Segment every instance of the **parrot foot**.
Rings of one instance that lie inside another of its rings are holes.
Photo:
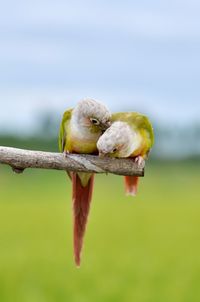
[[[142,156],[138,156],[135,158],[135,162],[141,167],[144,167],[145,165],[145,161]]]
[[[70,153],[68,151],[64,151],[63,153],[64,157],[68,157],[66,156]]]

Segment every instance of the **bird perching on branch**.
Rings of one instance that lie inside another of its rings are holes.
[[[67,155],[69,153],[74,153],[97,154],[98,152],[96,143],[102,134],[110,125],[110,119],[111,115],[108,109],[102,104],[92,99],[84,99],[79,102],[75,108],[68,110],[64,113],[60,128],[59,141],[59,150]],[[74,231],[74,252],[75,262],[78,267],[80,264],[83,241],[92,195],[94,180],[94,174],[81,172],[67,172],[72,181],[73,201]]]
[[[74,109],[69,109],[64,113],[60,127],[59,140],[59,150],[64,153],[65,157],[57,153],[17,149],[8,147],[0,147],[0,163],[10,165],[15,172],[19,173],[23,172],[25,168],[38,168],[66,170],[72,182],[72,191],[74,222],[74,255],[77,266],[80,265],[83,240],[92,196],[94,177],[94,173],[112,173],[120,175],[124,175],[126,192],[133,195],[137,192],[138,176],[144,176],[144,165],[154,140],[153,129],[151,124],[147,117],[136,112],[124,113],[119,113],[111,115],[107,108],[102,104],[92,99],[84,99],[78,103]]]
[[[124,112],[122,113],[117,113],[112,115],[112,124],[110,128],[106,130],[104,134],[100,138],[97,143],[98,151],[99,149],[100,156],[106,156],[122,158],[133,158],[140,165],[144,165],[144,160],[146,160],[154,142],[154,137],[152,125],[147,117],[139,113],[135,112]],[[137,191],[139,176],[124,176],[125,184],[125,190],[127,195],[136,195]]]

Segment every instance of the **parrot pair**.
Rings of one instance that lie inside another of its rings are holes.
[[[100,156],[121,157],[131,157],[140,164],[145,160],[153,144],[153,129],[147,117],[135,112],[125,113],[118,113],[111,115],[106,106],[96,100],[87,98],[80,101],[74,109],[69,109],[64,113],[60,127],[59,138],[59,150],[67,156],[67,153],[74,153],[99,154]],[[74,256],[76,265],[80,267],[81,257],[81,252],[83,244],[83,239],[86,227],[92,196],[94,181],[94,174],[82,172],[67,172],[72,182],[72,191],[74,235]],[[132,176],[125,176],[125,188],[127,194],[135,195],[137,190],[138,181],[138,177]]]

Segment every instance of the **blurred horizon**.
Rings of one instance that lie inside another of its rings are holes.
[[[176,125],[171,122],[169,126],[161,125],[153,120],[151,120],[154,128],[155,142],[150,155],[151,159],[173,160],[194,159],[200,159],[200,123],[194,123],[191,125]],[[15,131],[0,131],[0,145],[23,148],[51,151],[58,151],[58,136],[62,113],[60,116],[55,112],[48,111],[48,112],[41,111],[35,116],[36,124],[32,131],[25,131],[21,133],[17,128]]]

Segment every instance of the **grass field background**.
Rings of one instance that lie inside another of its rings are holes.
[[[177,302],[181,301],[188,302],[200,301],[200,193],[199,162],[178,163],[174,162],[147,164],[145,177],[141,179],[138,197],[134,198],[124,196],[122,178],[117,176],[107,175],[97,175],[93,199],[85,241],[81,268],[77,269],[73,263],[72,242],[71,186],[64,172],[35,170],[27,170],[21,175],[14,174],[8,167],[0,166],[0,302],[33,302],[56,301],[85,302],[89,301],[114,302],[122,301],[153,302]]]

